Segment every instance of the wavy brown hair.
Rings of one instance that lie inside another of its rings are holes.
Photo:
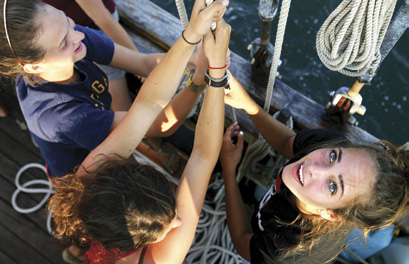
[[[80,248],[88,249],[91,241],[98,241],[107,249],[118,249],[124,252],[132,251],[143,247],[154,242],[163,234],[163,230],[176,216],[176,205],[175,198],[164,175],[152,167],[145,165],[138,165],[131,161],[114,158],[109,160],[98,166],[97,170],[87,172],[87,176],[78,176],[71,174],[55,180],[55,193],[48,203],[48,210],[53,210],[54,227],[54,236],[77,244]]]

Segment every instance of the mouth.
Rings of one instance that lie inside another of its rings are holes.
[[[78,47],[75,51],[75,53],[79,53],[82,49],[82,43],[81,41]]]
[[[304,185],[304,181],[302,180],[304,180],[303,171],[303,165],[301,165],[298,171],[298,177],[300,182],[302,186]]]

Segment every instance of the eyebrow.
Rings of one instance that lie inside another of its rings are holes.
[[[341,148],[337,148],[339,149],[338,158],[337,162],[340,163],[342,158],[342,153],[343,153]]]
[[[60,43],[58,47],[59,48],[61,48],[65,41],[67,37],[69,32],[69,27],[66,34]],[[69,21],[67,15],[66,18],[69,25]]]
[[[343,196],[344,192],[344,184],[343,177],[340,173],[340,175],[338,175],[339,181],[340,181],[341,189],[342,192],[341,193],[340,200]]]

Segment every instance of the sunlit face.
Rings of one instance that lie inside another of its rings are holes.
[[[349,148],[336,148],[334,149],[320,149],[316,150],[299,160],[286,166],[283,171],[282,179],[287,186],[296,198],[296,202],[300,210],[318,214],[313,210],[328,209],[334,209],[344,207],[352,201],[358,196],[366,197],[370,197],[376,171],[374,162],[367,153],[362,150]]]
[[[49,5],[45,5],[45,9],[37,15],[39,24],[40,22],[40,35],[38,40],[38,44],[45,49],[46,53],[43,61],[42,62],[45,71],[50,70],[59,71],[57,70],[73,69],[74,63],[85,57],[86,53],[86,46],[81,42],[84,38],[84,34],[75,30],[75,24],[72,19],[68,18],[65,13]]]
[[[155,241],[155,243],[159,242],[165,239],[166,235],[173,229],[178,227],[181,226],[182,222],[181,218],[179,218],[176,214],[176,216],[167,227],[165,227],[163,232],[161,236]]]

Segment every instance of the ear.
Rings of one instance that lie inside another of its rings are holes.
[[[320,212],[321,217],[322,217],[330,221],[344,221],[345,219],[341,216],[339,216],[331,210],[327,209],[321,209]]]
[[[28,73],[35,74],[43,72],[43,68],[41,63],[36,63],[34,64],[29,63],[25,64],[23,68],[24,68],[24,71]]]

